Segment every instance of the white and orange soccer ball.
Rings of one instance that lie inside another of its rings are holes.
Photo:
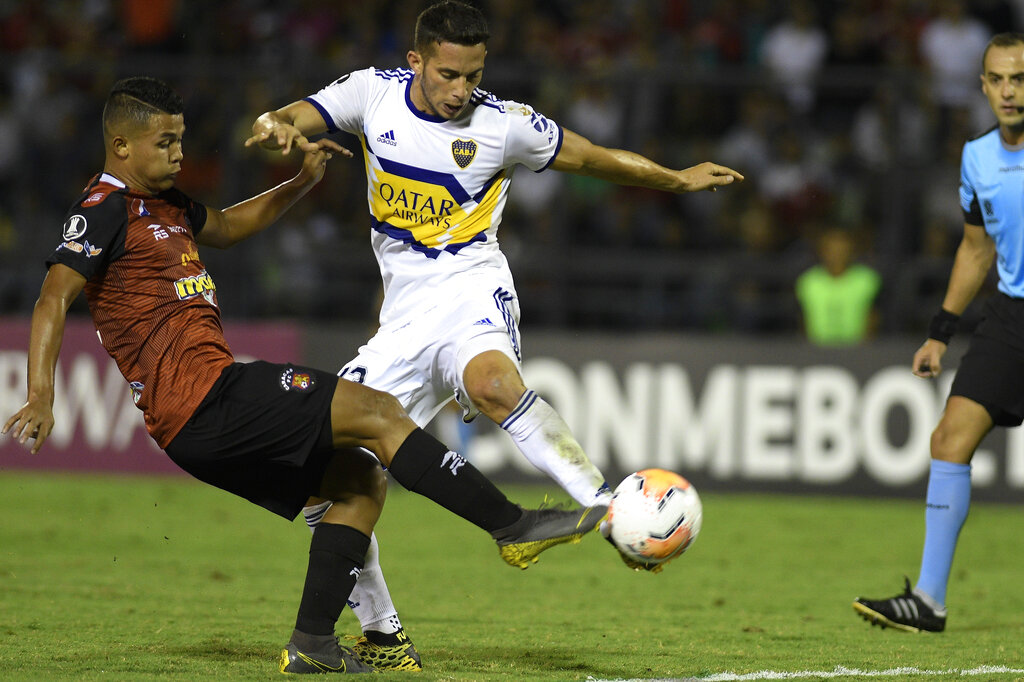
[[[681,475],[668,470],[653,468],[635,472],[624,479],[615,490],[608,512],[608,529],[610,539],[623,554],[647,565],[660,565],[676,557],[688,549],[699,534],[702,523],[702,504],[696,489]]]

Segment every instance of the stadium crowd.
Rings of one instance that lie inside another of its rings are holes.
[[[631,148],[674,168],[712,159],[745,173],[748,181],[726,192],[673,196],[556,174],[518,171],[500,235],[527,306],[523,325],[773,333],[795,333],[801,326],[794,281],[814,262],[818,234],[839,227],[853,235],[860,259],[881,274],[880,331],[922,333],[942,294],[963,221],[956,198],[962,142],[994,124],[978,83],[982,49],[992,33],[1024,28],[1024,2],[1003,0],[852,0],[848,2],[738,0],[481,0],[492,30],[483,89],[525,103],[595,142]],[[367,63],[382,68],[403,67],[414,18],[426,3],[415,0],[360,2],[234,0],[202,4],[183,0],[64,0],[42,3],[17,0],[0,6],[0,314],[28,314],[66,208],[97,168],[99,104],[116,78],[150,74],[172,82],[187,99],[187,159],[178,186],[205,202],[225,206],[294,173],[292,161],[241,146],[257,114],[292,101]],[[360,163],[336,159],[316,192],[285,218],[290,224],[225,255],[203,254],[217,274],[221,301],[234,318],[288,316],[346,322],[372,321],[379,277],[367,240],[368,222]]]

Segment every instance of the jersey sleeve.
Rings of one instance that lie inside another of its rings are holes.
[[[176,194],[173,201],[184,209],[185,215],[192,232],[194,238],[205,226],[208,215],[208,208],[203,204],[195,200],[176,189],[170,190]]]
[[[358,135],[362,130],[363,121],[375,69],[370,68],[353,72],[341,77],[316,93],[303,99],[315,107],[323,117],[329,133],[341,130]]]
[[[124,255],[127,230],[127,213],[124,208],[124,199],[118,193],[95,205],[84,205],[80,201],[69,211],[63,225],[62,240],[46,261],[46,267],[59,263],[72,268],[88,280],[101,271],[111,262]],[[88,198],[84,203],[89,204]]]
[[[514,102],[505,102],[506,114],[510,119],[506,143],[506,160],[511,164],[521,164],[536,172],[544,170],[553,162],[561,147],[563,134],[561,128],[552,120],[535,111],[531,108]]]
[[[964,145],[961,162],[961,176],[959,192],[960,205],[963,213],[965,223],[972,225],[984,226],[984,222],[973,179],[975,175],[974,170],[976,161],[970,151],[969,145]]]

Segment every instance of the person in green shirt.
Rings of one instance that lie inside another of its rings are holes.
[[[853,235],[845,229],[833,227],[825,230],[819,236],[817,247],[820,262],[802,273],[796,280],[796,295],[803,312],[803,324],[808,339],[815,344],[825,346],[843,346],[861,343],[872,335],[877,324],[875,304],[881,285],[881,278],[878,272],[864,264],[854,262],[856,247]]]

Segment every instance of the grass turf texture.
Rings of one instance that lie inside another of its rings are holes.
[[[900,590],[903,572],[916,577],[924,515],[921,502],[704,493],[704,528],[693,548],[659,575],[630,573],[596,532],[580,545],[554,548],[526,572],[504,565],[488,536],[424,500],[393,486],[378,531],[386,575],[405,624],[427,667],[416,680],[564,680],[685,677],[764,671],[831,671],[837,666],[872,671],[908,666],[928,670],[990,666],[1024,669],[1024,591],[1020,578],[1024,557],[1020,507],[975,504],[962,539],[950,588],[950,617],[947,633],[914,635],[873,628],[856,617],[849,604],[855,596],[886,597]],[[301,522],[290,524],[236,498],[181,477],[150,478],[2,473],[0,482],[0,680],[283,680],[276,668],[277,654],[290,635],[306,564],[309,534]],[[544,489],[508,488],[511,498],[533,506],[543,498]],[[354,616],[344,611],[338,634],[358,632]],[[1015,679],[1013,673],[966,679]],[[411,673],[391,673],[385,679],[407,678]],[[881,679],[929,679],[916,675]]]

